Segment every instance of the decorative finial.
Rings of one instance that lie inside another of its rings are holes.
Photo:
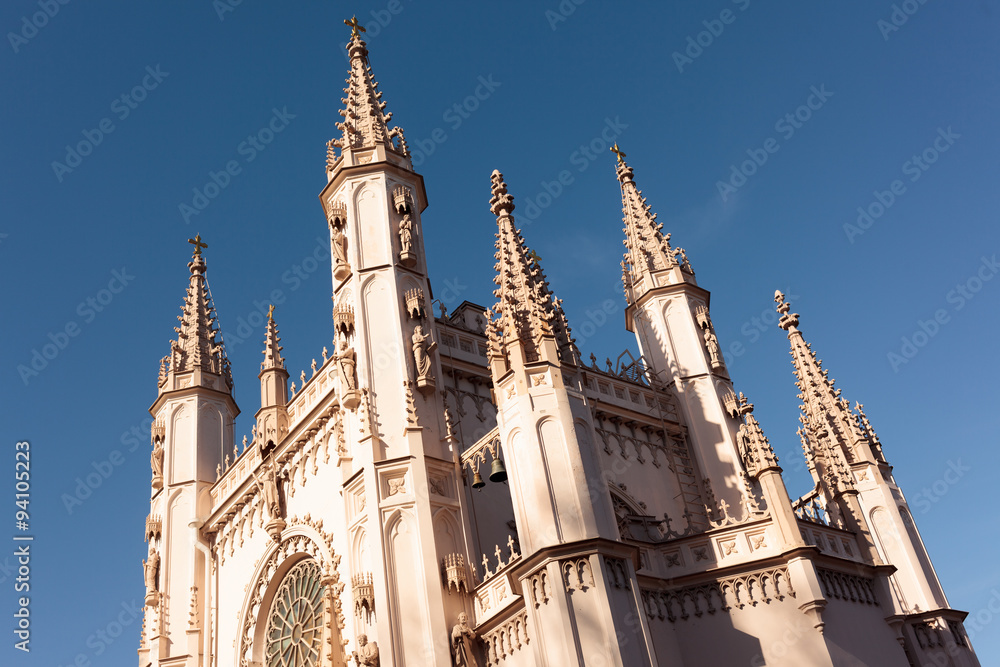
[[[344,20],[344,24],[351,27],[352,31],[351,35],[352,39],[357,37],[361,37],[359,33],[367,32],[365,28],[361,26],[356,16],[349,20]]]
[[[201,250],[208,247],[206,243],[203,243],[199,233],[194,239],[188,239],[188,242],[194,245],[195,249],[194,250],[193,257],[201,257]]]
[[[268,314],[268,318],[269,320],[273,320],[273,313],[276,307],[272,304],[269,305]]]
[[[610,151],[616,154],[618,163],[622,163],[624,162],[623,158],[627,156],[618,146],[616,142],[610,149]]]

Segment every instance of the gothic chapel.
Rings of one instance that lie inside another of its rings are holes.
[[[205,244],[197,237],[178,332],[160,366],[152,432],[150,513],[146,521],[145,610],[138,667],[420,667],[705,666],[727,665],[848,666],[978,665],[959,611],[950,607],[879,439],[860,405],[843,399],[807,342],[789,302],[775,293],[780,328],[787,332],[801,404],[799,437],[816,487],[802,498],[789,498],[778,461],[746,397],[733,388],[710,317],[709,299],[684,252],[663,233],[617,146],[616,174],[621,191],[626,253],[622,265],[628,330],[635,333],[641,356],[619,358],[618,368],[582,361],[559,300],[514,222],[514,201],[499,171],[492,172],[489,206],[497,224],[495,305],[489,309],[466,302],[450,314],[432,310],[421,215],[427,205],[423,179],[414,171],[402,130],[391,126],[356,19],[351,21],[350,68],[337,137],[328,144],[327,183],[320,195],[332,245],[332,347],[291,383],[282,355],[276,313],[269,313],[259,374],[260,403],[250,441],[234,442],[233,380],[206,281]]]

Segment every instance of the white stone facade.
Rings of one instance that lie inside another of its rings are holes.
[[[356,25],[348,47],[351,65],[339,138],[328,145],[328,184],[320,194],[332,246],[333,338],[321,361],[289,386],[275,316],[269,315],[260,379],[261,401],[251,442],[234,443],[232,378],[205,281],[206,264],[198,238],[177,339],[162,363],[153,407],[151,506],[147,521],[146,608],[139,654],[139,667],[359,666],[768,665],[979,665],[962,624],[965,614],[950,608],[877,436],[860,406],[851,407],[829,383],[782,294],[776,295],[781,328],[788,332],[803,405],[801,438],[816,490],[800,499],[789,499],[776,458],[747,400],[732,387],[711,322],[708,291],[698,286],[691,263],[656,223],[616,145],[626,243],[623,271],[629,329],[636,334],[641,357],[603,366],[580,359],[566,317],[513,220],[514,202],[500,173],[493,172],[491,206],[498,223],[496,305],[489,309],[465,302],[452,313],[433,313],[421,221],[427,194],[372,77],[366,46]]]

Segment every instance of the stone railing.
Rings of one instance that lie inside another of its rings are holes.
[[[321,366],[314,370],[311,376],[307,378],[300,388],[296,389],[288,403],[287,408],[289,420],[289,431],[293,431],[295,427],[333,388],[336,372],[334,363],[334,357],[328,357]]]

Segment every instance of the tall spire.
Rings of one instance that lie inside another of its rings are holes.
[[[179,320],[180,326],[174,328],[178,338],[171,341],[171,353],[169,357],[169,374],[173,375],[195,371],[222,376],[228,388],[232,389],[232,379],[229,362],[222,341],[216,337],[219,332],[217,325],[218,320],[205,275],[207,267],[201,250],[207,247],[199,235],[188,241],[194,245],[192,260],[187,264],[190,271],[189,284]]]
[[[624,244],[626,248],[622,265],[624,287],[628,301],[631,305],[648,290],[659,285],[683,281],[693,282],[693,271],[682,248],[672,248],[670,244],[670,233],[662,234],[662,224],[656,222],[656,217],[635,183],[632,169],[624,160],[625,155],[616,144],[611,149],[617,156],[616,173],[621,186],[623,219],[625,236]],[[678,268],[678,273],[671,279],[653,280],[652,274]]]
[[[376,150],[377,155],[366,156],[363,162],[368,162],[385,159],[386,152],[404,159],[409,153],[400,127],[389,128],[392,112],[385,112],[386,102],[381,100],[382,96],[368,60],[368,51],[361,35],[365,30],[355,18],[344,22],[353,29],[347,48],[350,61],[350,71],[342,100],[344,107],[339,113],[345,119],[335,125],[342,135],[328,142],[327,169],[330,173],[338,166],[356,164],[353,160],[343,161],[344,156],[356,151]],[[336,154],[335,148],[340,148],[340,155]],[[394,140],[398,137],[398,145]]]
[[[829,378],[826,370],[798,329],[799,315],[790,311],[791,305],[780,291],[775,291],[775,300],[780,317],[778,326],[786,331],[791,345],[791,354],[801,401],[801,434],[803,445],[817,454],[839,462],[835,467],[842,468],[853,463],[864,460],[873,462],[880,458],[880,449],[862,429],[859,416],[852,411],[849,402],[841,396],[841,390],[833,388],[835,381]],[[822,474],[836,474],[834,470]]]
[[[264,356],[264,360],[261,365],[261,370],[276,369],[285,369],[284,360],[280,354],[283,348],[279,345],[280,339],[278,332],[277,326],[273,318],[274,306],[270,305],[268,312],[268,318],[266,330]]]
[[[566,317],[559,300],[552,294],[536,254],[528,248],[511,214],[514,209],[513,197],[509,194],[501,173],[495,170],[491,175],[492,195],[490,202],[491,210],[497,217],[498,229],[495,246],[496,271],[494,296],[499,299],[492,310],[486,312],[489,318],[488,335],[490,339],[491,358],[495,360],[506,358],[506,366],[510,366],[510,358],[505,356],[512,345],[520,344],[524,352],[524,362],[529,363],[542,360],[576,363],[576,351]],[[555,342],[557,359],[547,355],[542,342],[547,339]]]

